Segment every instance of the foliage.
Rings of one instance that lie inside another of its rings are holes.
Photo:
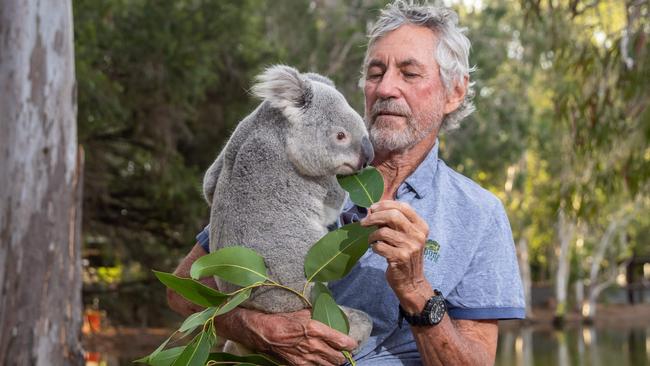
[[[311,247],[318,255],[307,255],[304,261],[306,277],[306,285],[301,293],[274,281],[270,278],[263,258],[253,250],[240,246],[223,247],[193,262],[190,273],[193,279],[178,278],[172,274],[154,271],[161,282],[193,303],[205,307],[203,311],[190,315],[175,333],[149,355],[135,361],[152,365],[168,364],[177,365],[205,365],[209,358],[211,347],[216,343],[215,317],[229,312],[248,299],[253,291],[260,287],[269,286],[281,288],[291,292],[302,299],[308,307],[312,308],[312,319],[319,321],[345,334],[349,333],[349,324],[346,316],[336,303],[329,289],[322,283],[314,281],[336,280],[344,277],[368,248],[368,234],[375,229],[360,228],[359,224],[351,224],[335,230],[330,234],[344,233],[344,235],[326,235]],[[351,194],[351,200],[356,204],[368,202],[373,203],[378,201],[383,191],[383,181],[381,175],[372,167],[351,176],[337,178],[340,184],[349,192],[355,191],[357,187],[342,184],[351,178],[362,187],[375,187],[377,194],[359,196]],[[209,276],[213,276],[242,287],[233,293],[225,294],[204,286],[197,280]],[[165,350],[165,346],[176,333],[190,334],[201,325],[202,329],[188,345]],[[254,355],[247,359],[231,358],[238,364],[259,364],[266,364],[267,359],[259,355]],[[346,251],[350,242],[360,243],[358,253],[348,257]],[[308,285],[313,281],[312,300],[306,298]],[[344,352],[349,361],[354,365],[350,353]],[[343,265],[339,259],[345,256],[349,259]],[[328,273],[325,279],[318,273]],[[316,268],[315,272],[307,268]]]

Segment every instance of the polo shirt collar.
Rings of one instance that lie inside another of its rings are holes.
[[[433,186],[432,182],[437,170],[438,160],[439,141],[437,138],[435,144],[422,162],[416,169],[399,187],[397,193],[398,198],[405,192],[410,190],[414,192],[417,198],[423,198],[432,191]]]

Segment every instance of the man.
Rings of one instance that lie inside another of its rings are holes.
[[[458,16],[449,9],[411,5],[398,0],[384,9],[371,32],[361,80],[365,97],[365,116],[376,156],[373,164],[382,174],[386,186],[382,199],[367,211],[348,202],[341,217],[341,225],[359,219],[362,225],[376,225],[380,228],[369,237],[370,249],[347,277],[329,285],[338,303],[365,311],[373,318],[373,334],[355,356],[359,365],[465,365],[494,363],[498,333],[497,319],[524,318],[524,302],[509,224],[503,208],[498,199],[475,183],[450,169],[438,157],[437,135],[441,127],[451,128],[471,112],[468,56],[470,43],[456,24]],[[246,309],[237,309],[218,319],[219,332],[226,337],[258,350],[272,353],[294,364],[338,365],[345,361],[340,351],[353,349],[356,345],[352,339],[310,319],[308,311],[286,314],[264,314]],[[198,243],[175,272],[186,277],[193,261],[207,252]],[[170,291],[169,301],[172,308],[186,315],[199,310]],[[198,238],[205,246],[207,241],[205,231]]]

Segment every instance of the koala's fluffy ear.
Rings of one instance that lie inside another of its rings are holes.
[[[310,73],[305,73],[304,75],[311,80],[317,81],[330,86],[335,87],[335,85],[333,81],[327,77],[324,76],[316,73],[308,72]]]
[[[276,65],[268,68],[261,74],[256,77],[257,82],[252,88],[252,93],[259,98],[269,101],[272,106],[281,110],[289,117],[295,113],[301,108],[308,107],[313,96],[312,86],[310,80],[303,76],[294,68],[283,65]]]

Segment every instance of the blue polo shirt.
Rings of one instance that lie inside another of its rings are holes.
[[[432,287],[442,292],[447,301],[449,316],[456,319],[523,319],[525,315],[524,298],[510,225],[502,204],[494,195],[471,180],[454,171],[438,158],[438,142],[415,171],[399,186],[395,200],[408,203],[429,224],[429,236],[425,251],[425,274]],[[409,326],[397,327],[398,301],[385,279],[386,260],[369,249],[345,278],[329,284],[337,303],[364,311],[373,318],[373,328],[371,336],[355,356],[358,365],[421,365],[420,357]],[[342,225],[357,221],[365,216],[366,210],[347,200],[337,225]],[[209,234],[207,228],[196,237],[200,244],[208,251]]]

